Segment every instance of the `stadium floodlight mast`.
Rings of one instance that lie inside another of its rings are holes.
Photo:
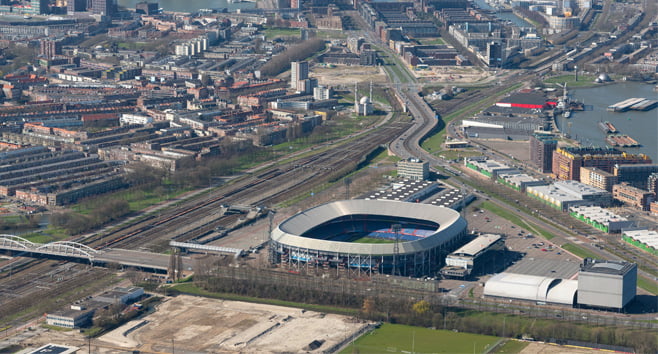
[[[400,237],[401,225],[399,224],[393,224],[392,226],[392,230],[395,234],[395,240],[393,256],[393,264],[392,275],[396,275],[398,272],[397,266],[397,262],[399,257],[399,241]]]

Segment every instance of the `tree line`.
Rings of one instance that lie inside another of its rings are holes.
[[[460,331],[488,335],[518,338],[532,337],[536,340],[551,342],[563,342],[568,340],[631,347],[638,352],[655,352],[658,348],[655,332],[650,329],[639,329],[605,326],[595,326],[562,321],[462,309],[441,304],[439,297],[432,293],[415,292],[413,296],[397,294],[392,287],[370,281],[357,281],[346,279],[324,279],[317,277],[286,273],[264,269],[249,269],[205,264],[200,266],[195,274],[194,281],[197,286],[207,291],[312,304],[336,306],[356,310],[360,318],[369,320]]]
[[[291,62],[304,60],[317,52],[321,51],[325,45],[324,40],[320,39],[311,39],[292,46],[288,48],[281,53],[274,56],[265,64],[260,69],[262,75],[269,76],[275,76],[289,69]]]

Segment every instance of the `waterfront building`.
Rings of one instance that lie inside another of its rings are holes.
[[[653,174],[658,173],[658,164],[648,164],[626,165],[619,164],[614,166],[613,171],[619,182],[625,182],[635,187],[643,189],[648,189],[649,178]]]
[[[650,203],[654,201],[655,197],[653,193],[643,189],[637,188],[627,183],[623,183],[614,185],[612,190],[613,198],[626,204],[645,211],[649,211]]]
[[[612,192],[613,185],[618,184],[618,178],[613,174],[600,169],[596,167],[580,167],[580,181],[585,184],[586,184]]]
[[[552,169],[552,156],[553,152],[557,147],[557,140],[554,135],[537,133],[532,135],[530,138],[530,155],[532,163],[538,167],[542,173],[550,173]]]
[[[604,171],[611,173],[615,165],[620,164],[626,165],[633,164],[651,164],[651,158],[643,154],[634,155],[612,148],[586,147],[562,147],[557,149],[553,152],[552,165],[552,171],[554,176],[559,179],[580,181],[580,167],[596,167]]]
[[[658,173],[653,173],[648,177],[647,182],[647,189],[655,195],[653,196],[657,196],[658,190]]]

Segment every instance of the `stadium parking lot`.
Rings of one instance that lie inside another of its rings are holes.
[[[491,233],[504,235],[505,245],[510,251],[519,253],[521,257],[505,269],[505,271],[559,278],[571,278],[577,270],[581,260],[577,257],[561,249],[556,245],[540,236],[505,219],[487,210],[480,209],[477,201],[467,207],[462,214],[468,222],[470,233]],[[485,274],[481,274],[465,280],[457,279],[442,279],[439,286],[444,291],[459,297],[479,297],[483,295],[484,284],[495,272],[488,269]]]

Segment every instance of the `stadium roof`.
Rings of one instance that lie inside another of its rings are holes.
[[[494,276],[485,283],[484,295],[532,301],[537,301],[561,304],[573,305],[575,296],[578,286],[577,280],[568,280],[545,277],[511,273],[501,273]]]
[[[314,227],[334,219],[349,215],[377,215],[395,218],[409,218],[432,221],[439,225],[432,235],[417,240],[398,243],[400,254],[410,254],[434,248],[450,241],[455,237],[466,231],[467,223],[458,212],[448,208],[427,204],[393,201],[356,199],[331,202],[301,212],[284,221],[273,230],[271,236],[272,240],[293,247],[340,253],[381,255],[394,254],[395,243],[384,244],[356,243],[323,240],[300,236]]]

